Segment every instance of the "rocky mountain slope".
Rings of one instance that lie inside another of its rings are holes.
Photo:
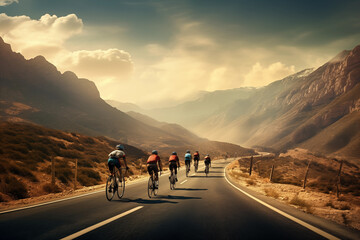
[[[221,106],[212,102],[222,102],[221,98],[212,98],[206,102],[199,100],[182,104],[178,109],[187,106],[190,112],[202,111],[202,109],[215,109],[215,111],[208,111],[209,115],[197,121],[189,121],[186,126],[196,133],[209,138],[241,144],[247,146],[258,146],[267,147],[279,151],[299,146],[334,157],[347,157],[359,160],[360,154],[360,113],[359,109],[360,103],[360,45],[349,51],[344,51],[322,66],[315,70],[307,69],[258,89],[249,89],[244,93],[244,89],[224,91],[222,96],[233,96],[232,99],[227,98]],[[167,112],[172,113],[172,109]],[[166,118],[156,118],[162,120]],[[235,96],[231,95],[235,92]]]
[[[11,47],[0,38],[0,116],[1,120],[22,121],[32,122],[46,127],[82,133],[92,136],[107,136],[122,142],[137,146],[142,149],[149,151],[153,149],[163,150],[169,152],[176,150],[180,151],[192,147],[202,148],[206,151],[210,151],[220,155],[227,151],[247,154],[249,151],[233,144],[222,144],[217,147],[208,147],[218,145],[195,136],[189,139],[184,137],[180,134],[175,135],[166,129],[153,126],[144,123],[111,106],[101,99],[98,91],[94,83],[86,79],[79,78],[72,72],[61,73],[50,63],[40,56],[27,60],[20,54],[12,52]]]

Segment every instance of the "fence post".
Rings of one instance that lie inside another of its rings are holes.
[[[336,188],[336,194],[337,198],[339,198],[340,192],[341,177],[341,173],[343,162],[343,160],[341,160],[340,163],[340,165],[337,177]]]
[[[140,175],[142,175],[142,159],[140,157],[140,164],[139,168],[140,172]]]
[[[55,161],[54,157],[51,157],[51,172],[52,178],[51,183],[54,187],[55,183]]]
[[[251,156],[250,161],[249,175],[250,176],[251,176],[252,170],[253,160],[253,156]]]
[[[310,164],[311,164],[311,160],[310,160],[307,167],[305,174],[303,186],[303,189],[305,189],[306,185],[307,178],[309,170]]]
[[[260,177],[261,172],[260,167],[260,161],[258,161],[257,164],[258,172]]]
[[[78,164],[78,159],[76,159],[75,162],[75,169],[74,184],[74,190],[76,190],[77,184],[77,178]]]
[[[274,166],[273,164],[271,169],[270,176],[270,182],[272,182],[273,174],[274,170]]]

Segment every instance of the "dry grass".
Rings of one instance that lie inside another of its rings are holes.
[[[278,199],[280,195],[279,194],[277,191],[272,188],[266,188],[264,189],[266,196],[272,197],[276,199]]]
[[[312,213],[313,211],[311,205],[303,199],[302,199],[297,195],[295,195],[289,202],[290,204],[295,205],[305,210],[307,211],[305,212]]]
[[[247,182],[246,183],[249,185],[253,186],[257,185],[256,181],[252,180],[254,179],[249,179],[245,181]]]

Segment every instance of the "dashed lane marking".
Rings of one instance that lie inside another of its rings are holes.
[[[71,240],[83,235],[87,233],[105,225],[116,220],[134,212],[142,208],[143,208],[143,206],[139,206],[113,217],[96,224],[82,230],[70,235],[66,237],[61,239],[62,240]]]
[[[184,181],[179,184],[183,184],[189,180],[184,180]]]

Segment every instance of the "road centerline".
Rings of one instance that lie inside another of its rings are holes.
[[[189,180],[184,180],[184,181],[179,184],[183,184]]]
[[[71,240],[83,235],[87,233],[105,225],[116,220],[134,212],[142,208],[143,208],[143,206],[139,206],[134,208],[120,214],[108,219],[96,224],[86,228],[82,230],[68,236],[61,239],[59,240]]]

